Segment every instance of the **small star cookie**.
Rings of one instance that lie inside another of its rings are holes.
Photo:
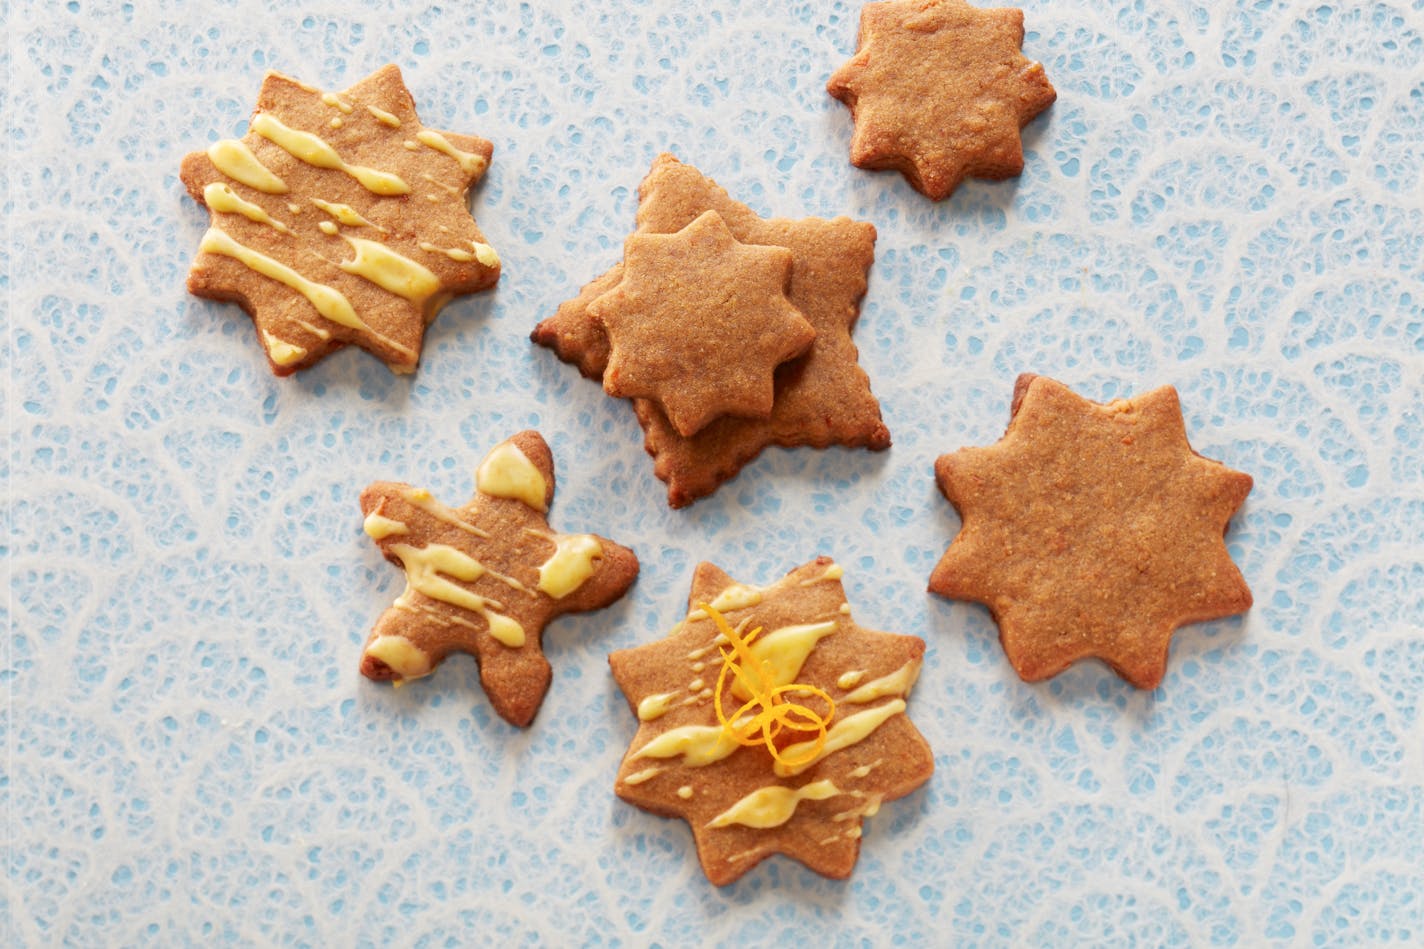
[[[928,745],[906,715],[906,700],[920,670],[925,646],[920,638],[868,630],[853,622],[841,583],[842,567],[822,556],[765,588],[737,583],[711,563],[700,564],[694,576],[687,614],[663,640],[610,655],[611,670],[640,724],[619,770],[614,790],[621,799],[656,814],[685,819],[691,827],[703,869],[714,885],[728,884],[774,853],[786,854],[828,878],[848,877],[858,858],[863,819],[876,814],[882,802],[908,794],[931,777],[934,761]]]
[[[419,359],[425,328],[453,296],[487,288],[497,281],[501,263],[468,212],[467,192],[487,169],[493,146],[485,139],[423,128],[397,66],[387,65],[340,94],[326,93],[276,72],[267,74],[246,134],[240,139],[223,139],[182,159],[181,177],[190,195],[210,211],[211,221],[189,275],[188,288],[195,296],[238,303],[251,317],[274,374],[288,375],[349,344],[368,350],[397,372],[413,372]]]
[[[890,438],[851,336],[874,257],[875,227],[845,218],[762,219],[697,170],[666,154],[658,156],[639,190],[637,234],[673,234],[709,211],[716,211],[736,239],[744,244],[784,247],[792,253],[791,302],[813,328],[816,336],[807,352],[776,369],[771,416],[765,420],[722,416],[691,436],[681,435],[656,403],[638,397],[632,404],[645,433],[645,448],[654,459],[656,476],[668,484],[668,504],[677,509],[713,492],[769,446],[825,448],[834,445],[880,451],[890,447]],[[590,304],[621,282],[624,267],[621,263],[593,281],[536,327],[531,336],[591,378],[603,378],[611,347],[604,326],[589,313]]]
[[[716,211],[707,211],[675,234],[635,233],[627,239],[621,280],[613,289],[589,303],[589,315],[603,326],[611,348],[603,377],[605,391],[616,397],[644,397],[659,405],[675,431],[689,437],[722,415],[766,419],[773,406],[773,373],[778,365],[804,352],[816,335],[812,327],[786,297],[794,258],[785,247],[739,243]]]
[[[1011,664],[1026,682],[1050,678],[1081,658],[1098,657],[1138,688],[1156,688],[1165,673],[1171,635],[1178,626],[1238,614],[1252,606],[1252,595],[1226,549],[1223,532],[1252,487],[1251,477],[1194,453],[1188,442],[1177,393],[1168,385],[1138,397],[1098,405],[1045,377],[1023,375],[1016,382],[1009,428],[998,444],[985,448],[966,448],[940,457],[934,466],[939,487],[964,520],[961,530],[931,575],[929,589],[944,596],[986,604],[999,625],[1001,642]]]
[[[857,54],[831,76],[826,90],[850,107],[855,124],[850,161],[859,168],[899,170],[916,190],[936,201],[949,197],[965,177],[1002,179],[1019,175],[1024,167],[1020,129],[1055,101],[1056,95],[1041,66],[1020,54],[1024,34],[1022,10],[1008,8],[978,9],[961,0],[885,0],[863,6]]]
[[[546,514],[555,489],[552,455],[538,432],[523,431],[492,449],[476,471],[476,497],[460,508],[448,508],[422,489],[388,481],[371,485],[360,495],[366,533],[377,543],[385,557],[406,571],[407,588],[378,620],[364,648],[360,672],[369,678],[401,683],[428,675],[452,652],[471,652],[479,661],[481,682],[496,711],[512,725],[530,724],[551,682],[551,668],[540,650],[544,625],[559,615],[602,608],[621,598],[639,573],[633,551],[593,534],[560,534],[550,529]]]

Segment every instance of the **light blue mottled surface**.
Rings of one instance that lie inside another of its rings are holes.
[[[736,2],[451,3],[436,7],[379,2],[216,3],[8,3],[5,232],[8,638],[3,659],[7,847],[0,929],[14,944],[276,943],[346,945],[747,942],[1208,945],[1424,942],[1424,0],[1028,3],[1028,55],[1043,60],[1061,98],[1027,133],[1028,170],[1017,184],[973,183],[935,207],[892,175],[848,167],[849,114],[822,86],[853,49],[857,4]],[[837,884],[775,859],[723,891],[704,882],[685,826],[631,809],[611,796],[613,773],[635,725],[606,670],[605,653],[656,637],[681,610],[693,564],[711,558],[745,581],[765,581],[820,552],[839,558],[860,621],[925,637],[930,651],[910,709],[937,754],[933,781],[871,820],[854,880]],[[670,148],[764,214],[847,214],[876,223],[881,239],[857,339],[896,444],[888,453],[774,451],[690,511],[668,511],[629,410],[526,339],[533,324],[617,259],[650,158]],[[1184,629],[1161,689],[1139,694],[1093,662],[1028,687],[1005,664],[986,611],[921,592],[958,522],[930,479],[935,455],[1001,434],[1016,373],[1045,372],[1098,399],[1176,384],[1196,448],[1254,475],[1257,485],[1228,539],[1257,597],[1246,617]],[[401,379],[352,349],[291,380],[272,379],[242,312],[187,296],[183,278],[207,219],[176,180],[181,154],[242,130],[266,68],[339,89],[389,60],[402,65],[426,124],[490,137],[497,157],[473,206],[506,268],[497,292],[454,302],[431,328],[420,373]],[[516,731],[492,716],[468,658],[399,693],[357,677],[362,637],[401,583],[361,533],[355,495],[373,478],[409,479],[459,502],[484,449],[526,425],[546,433],[560,468],[554,524],[631,543],[645,564],[634,593],[606,612],[559,620],[546,638],[556,684],[532,729]]]

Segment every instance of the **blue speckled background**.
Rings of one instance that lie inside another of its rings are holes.
[[[1424,99],[1424,1],[1027,3],[1027,54],[1044,62],[1060,100],[1027,131],[1028,170],[1016,184],[973,183],[933,206],[893,175],[848,167],[849,112],[822,91],[826,76],[854,50],[857,3],[591,1],[410,6],[384,2],[212,3],[11,0],[6,15],[4,298],[8,307],[5,712],[6,871],[0,885],[0,929],[13,944],[272,943],[346,945],[747,942],[1205,945],[1424,943]],[[635,724],[606,671],[605,653],[658,636],[681,610],[693,565],[704,557],[755,583],[820,553],[836,555],[861,622],[925,637],[930,651],[910,711],[937,754],[933,781],[871,820],[854,880],[837,884],[775,859],[723,891],[705,884],[684,825],[628,808],[610,794],[614,771]],[[772,451],[708,501],[670,512],[629,410],[526,339],[533,324],[617,259],[649,160],[669,148],[765,215],[855,215],[881,230],[858,340],[896,445],[887,453]],[[1196,448],[1257,478],[1228,541],[1257,596],[1248,616],[1182,630],[1161,689],[1139,694],[1093,662],[1034,687],[1012,675],[985,610],[921,592],[958,522],[931,482],[933,457],[1001,434],[1016,373],[1046,372],[1099,399],[1174,383]],[[496,159],[473,207],[507,268],[496,292],[454,302],[431,328],[420,373],[403,379],[351,349],[290,380],[273,379],[241,311],[188,297],[182,281],[207,219],[176,180],[181,154],[242,131],[266,68],[339,90],[388,60],[402,65],[426,124],[492,138]],[[491,714],[468,658],[399,693],[357,677],[360,642],[401,581],[361,533],[356,492],[374,478],[408,479],[458,503],[487,447],[526,425],[546,433],[560,467],[554,524],[631,543],[645,564],[634,593],[606,612],[559,620],[545,638],[556,684],[531,730],[513,730]]]

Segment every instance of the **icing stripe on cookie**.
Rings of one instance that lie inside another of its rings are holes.
[[[633,758],[668,758],[681,755],[683,765],[690,767],[701,767],[725,759],[741,746],[719,725],[706,726],[688,725],[669,730],[657,736],[633,754]]]
[[[792,818],[800,802],[804,800],[825,800],[842,793],[831,780],[825,779],[808,784],[798,789],[794,789],[776,785],[761,788],[743,797],[725,811],[712,819],[706,826],[710,828],[719,828],[737,824],[759,829],[781,826]]]
[[[261,192],[271,194],[284,194],[289,190],[284,181],[260,162],[246,144],[239,140],[224,139],[211,144],[206,152],[209,158],[220,173],[238,182]]]
[[[886,696],[905,697],[917,679],[921,665],[919,661],[911,660],[894,672],[866,683],[845,696],[842,701],[849,704],[866,704]]]
[[[397,175],[368,167],[348,164],[329,144],[314,134],[290,128],[269,113],[258,113],[252,117],[250,125],[253,131],[277,145],[299,160],[315,167],[340,171],[350,176],[371,192],[383,196],[396,196],[410,193],[410,187]]]
[[[481,175],[487,167],[487,161],[483,156],[458,149],[441,134],[433,130],[423,129],[415,135],[418,142],[455,160],[468,175]]]
[[[480,493],[495,497],[517,500],[539,512],[547,511],[547,483],[541,473],[516,445],[506,441],[493,449],[482,462],[476,472],[476,487]]]
[[[409,588],[396,602],[397,607],[405,604],[411,590],[440,601],[479,613],[487,621],[490,635],[505,646],[518,648],[524,645],[526,638],[524,630],[517,621],[497,611],[501,605],[451,581],[448,577],[471,583],[490,572],[478,561],[455,548],[439,544],[418,548],[405,544],[392,544],[388,549],[400,559],[405,568]]]
[[[440,280],[425,267],[378,242],[342,235],[357,255],[351,260],[341,262],[338,266],[344,271],[360,277],[417,305],[422,305],[441,289]]]
[[[603,558],[603,549],[598,537],[588,534],[561,534],[554,537],[555,551],[539,568],[539,589],[555,599],[569,595],[581,587],[594,573],[594,561]]]
[[[279,366],[286,366],[294,364],[306,356],[307,349],[282,339],[263,329],[262,334],[269,355],[273,362]]]
[[[292,234],[291,229],[285,224],[272,218],[262,207],[239,196],[227,184],[220,182],[213,182],[204,187],[204,203],[209,208],[220,213],[236,213],[256,223],[267,224],[283,234]]]
[[[773,770],[780,777],[794,776],[805,771],[817,762],[834,753],[864,740],[887,720],[897,714],[904,712],[907,706],[904,700],[896,699],[886,704],[850,715],[839,721],[830,729],[824,744],[819,753],[807,760],[789,766],[777,761]],[[783,749],[783,756],[793,761],[814,746],[814,742],[802,742]]]
[[[348,299],[338,290],[311,280],[277,260],[245,246],[216,228],[209,228],[199,246],[201,252],[216,254],[233,258],[256,272],[290,287],[307,299],[322,317],[349,328],[365,330],[370,329],[359,317]]]
[[[367,219],[349,205],[345,204],[330,202],[317,198],[310,198],[312,204],[333,217],[342,225],[353,227],[367,226],[380,228]]]

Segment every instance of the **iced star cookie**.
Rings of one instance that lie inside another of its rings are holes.
[[[766,419],[773,406],[773,373],[777,366],[805,351],[816,335],[813,328],[787,298],[793,262],[792,253],[783,247],[738,242],[716,211],[708,211],[674,234],[635,233],[627,239],[621,281],[589,304],[589,315],[603,326],[611,348],[603,376],[604,390],[616,397],[644,397],[658,405],[679,435],[691,436],[722,415]]]
[[[423,128],[397,66],[387,65],[340,94],[324,92],[276,72],[267,74],[246,134],[240,139],[224,139],[184,157],[180,175],[190,195],[209,210],[211,221],[189,275],[188,289],[197,296],[238,303],[251,317],[274,374],[288,375],[349,344],[377,355],[395,372],[413,372],[419,359],[425,327],[452,297],[493,286],[501,263],[468,212],[467,192],[487,169],[493,146],[482,138]]]
[[[1001,179],[1019,175],[1024,167],[1020,129],[1055,101],[1056,95],[1041,66],[1020,54],[1024,33],[1022,10],[1007,8],[979,9],[961,0],[885,0],[866,4],[862,9],[857,53],[829,78],[828,92],[851,108],[855,125],[850,159],[858,168],[899,170],[914,188],[935,201],[948,197],[966,177]]]
[[[1178,626],[1242,613],[1252,605],[1252,595],[1225,547],[1224,532],[1253,485],[1251,477],[1196,454],[1188,443],[1177,393],[1168,385],[1137,397],[1099,405],[1044,377],[1022,375],[1016,383],[1008,432],[994,446],[964,449],[939,457],[934,468],[940,489],[959,512],[964,525],[931,575],[929,589],[944,596],[986,604],[999,625],[1001,642],[1011,664],[1026,682],[1050,678],[1081,658],[1098,657],[1138,688],[1155,688],[1165,673],[1171,635]]]
[[[717,213],[739,243],[787,248],[792,254],[792,281],[788,298],[816,332],[809,350],[775,370],[771,416],[764,420],[722,416],[691,436],[681,435],[658,405],[647,399],[633,399],[634,409],[645,433],[645,448],[654,459],[656,476],[668,484],[668,504],[677,509],[711,493],[769,446],[826,448],[833,445],[882,451],[890,446],[890,436],[851,337],[874,258],[875,227],[845,218],[763,219],[692,167],[667,154],[658,157],[639,189],[638,234],[676,234],[709,210]],[[590,313],[590,304],[621,282],[625,265],[618,263],[537,326],[531,337],[591,378],[602,379],[611,349],[605,327]]]
[[[479,663],[482,684],[495,710],[514,726],[530,724],[551,682],[551,669],[540,648],[543,628],[561,614],[604,608],[623,595],[639,573],[633,551],[594,534],[561,534],[549,527],[547,513],[555,488],[552,455],[538,432],[523,431],[494,448],[476,470],[476,496],[460,508],[446,507],[424,489],[386,481],[371,485],[360,495],[365,530],[388,560],[405,570],[407,587],[378,620],[364,647],[360,672],[369,678],[401,684],[430,674],[451,652],[471,652]]]
[[[923,737],[906,716],[906,700],[920,670],[925,646],[920,638],[868,630],[853,622],[841,583],[842,567],[823,557],[797,568],[767,588],[737,583],[710,563],[696,568],[686,616],[661,641],[611,654],[610,667],[640,725],[617,774],[615,793],[647,811],[688,821],[708,880],[717,885],[731,883],[771,854],[782,853],[832,879],[850,875],[859,853],[863,819],[874,815],[884,801],[904,796],[923,784],[933,772],[933,757]]]

